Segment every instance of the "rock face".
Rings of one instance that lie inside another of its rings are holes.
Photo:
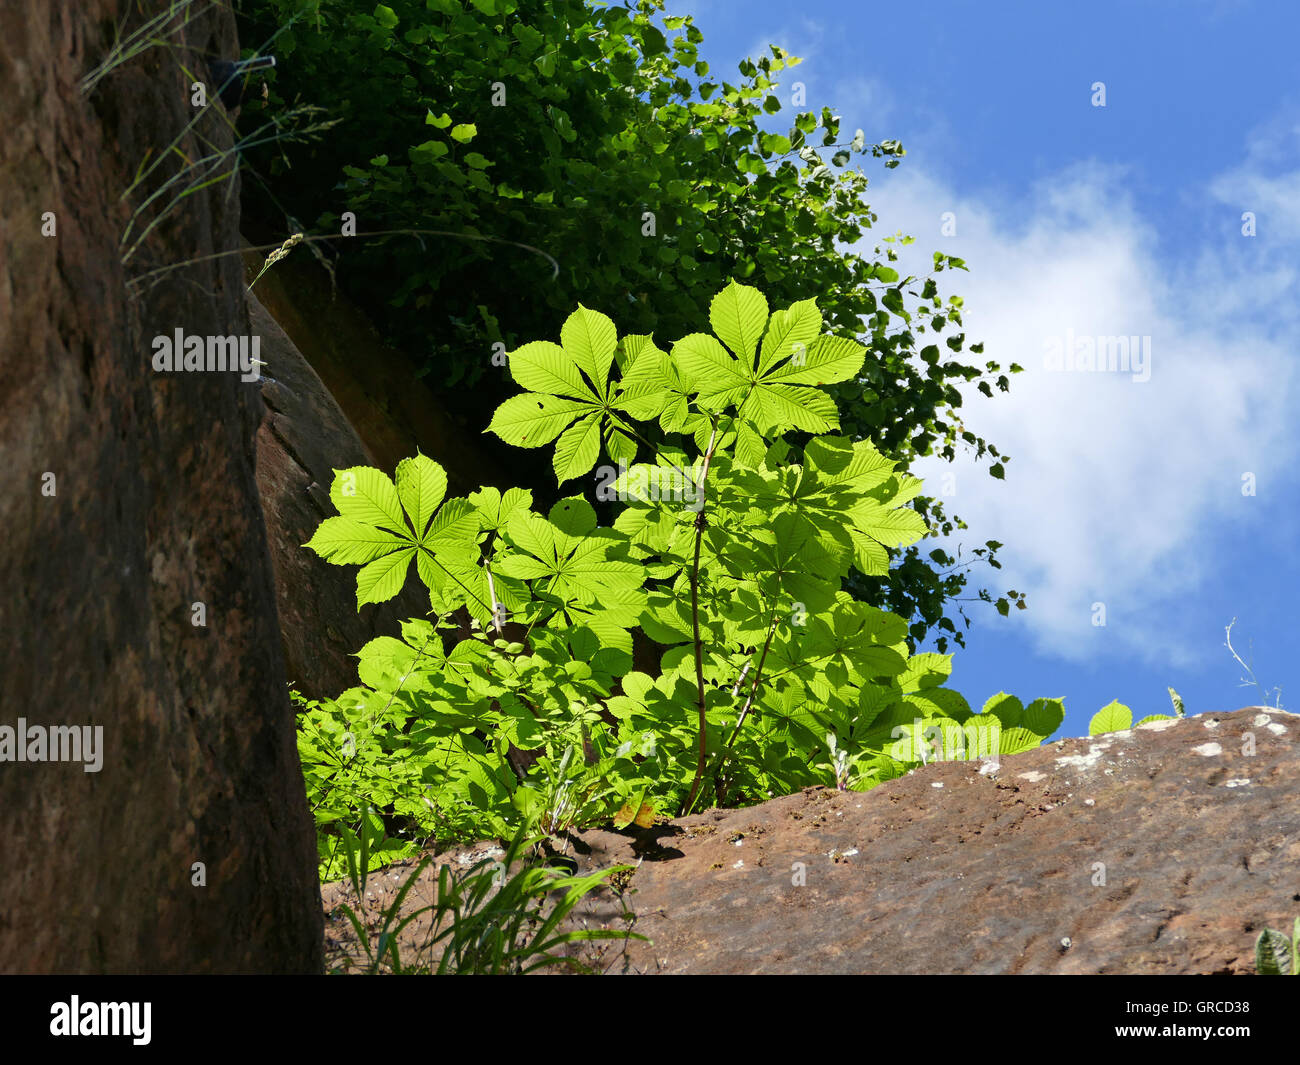
[[[219,103],[197,117],[185,71],[202,69],[202,56],[239,54],[228,7],[186,8],[157,33],[166,40],[112,71],[87,94],[80,80],[109,54],[116,25],[131,33],[166,6],[95,0],[71,4],[8,0],[1,9],[0,164],[5,194],[0,210],[0,451],[5,457],[0,516],[6,539],[0,617],[0,728],[74,726],[102,729],[98,772],[76,762],[0,760],[0,972],[318,971],[322,961],[315,850],[286,695],[270,564],[254,476],[254,438],[262,411],[257,386],[228,371],[155,373],[155,337],[249,335],[238,257],[229,256],[151,272],[239,247],[232,131]],[[172,183],[152,205],[132,215],[166,180]],[[149,224],[157,223],[133,253],[126,252]],[[142,184],[120,199],[143,167]]]
[[[256,296],[321,380],[372,458],[370,462],[391,475],[397,463],[421,450],[444,466],[448,475],[448,495],[463,495],[487,484],[507,489],[518,481],[493,461],[477,443],[487,423],[466,426],[439,401],[403,354],[385,346],[370,320],[343,296],[333,290],[325,272],[317,266],[306,249],[298,248],[285,260],[274,265],[256,284]],[[250,255],[247,261],[251,267],[261,258]]]
[[[588,946],[579,954],[609,973],[973,973],[1176,974],[1253,972],[1253,941],[1265,926],[1289,931],[1300,905],[1300,716],[1254,707],[1055,743],[999,761],[936,763],[865,793],[813,789],[747,809],[707,812],[633,835],[593,830],[575,838],[572,851],[583,871],[623,862],[640,863],[620,901],[604,890],[576,911],[576,921],[619,928],[624,905],[636,912],[635,930],[655,942],[615,942],[599,955]],[[401,872],[373,878],[376,909],[384,904]],[[329,920],[335,955],[349,949],[337,921]],[[326,887],[327,907],[345,897],[337,886]],[[411,897],[427,901],[427,883]]]
[[[376,634],[399,635],[402,620],[427,615],[430,603],[413,579],[394,600],[357,609],[354,578],[350,572],[329,564],[304,546],[322,520],[337,513],[328,496],[334,470],[361,465],[378,465],[316,373],[264,307],[250,293],[248,300],[253,331],[262,337],[263,374],[260,393],[267,410],[257,441],[257,484],[264,512],[275,580],[283,646],[290,684],[310,698],[331,697],[358,683],[355,654]]]

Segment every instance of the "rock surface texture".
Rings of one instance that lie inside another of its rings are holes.
[[[505,489],[518,480],[489,457],[481,440],[487,423],[466,425],[428,386],[405,356],[384,343],[372,322],[354,304],[332,289],[328,276],[314,262],[306,248],[296,248],[286,260],[277,263],[256,283],[255,295],[318,376],[377,466],[391,476],[398,462],[421,451],[443,465],[448,475],[448,495],[463,495],[489,483]],[[260,256],[250,251],[245,258],[250,267],[260,264]]]
[[[117,26],[128,36],[168,6],[113,0],[7,0],[0,8],[0,114],[6,132],[0,142],[0,420],[0,525],[5,531],[0,618],[0,725],[102,727],[102,766],[89,773],[80,762],[0,761],[0,972],[319,971],[322,933],[313,832],[296,753],[264,526],[254,478],[254,440],[262,409],[257,386],[230,372],[155,373],[154,337],[248,335],[239,258],[214,256],[238,248],[238,194],[230,120],[219,104],[197,111],[186,71],[202,70],[204,57],[240,54],[228,6],[177,7],[174,20],[154,30],[161,42],[112,70],[87,92],[81,79],[109,55]]]
[[[619,915],[625,906],[636,913],[635,930],[654,941],[589,945],[578,954],[607,973],[955,973],[1192,974],[1253,972],[1253,942],[1263,927],[1287,929],[1300,908],[1300,717],[1263,706],[1146,725],[1129,731],[1061,741],[998,761],[936,763],[863,794],[816,788],[743,810],[709,811],[634,835],[593,830],[573,838],[571,850],[583,871],[625,862],[640,863],[620,900],[604,890],[576,911],[587,927],[626,927]],[[403,874],[396,866],[374,878],[369,906],[380,909]],[[333,915],[326,920],[334,964],[351,946]],[[431,882],[425,879],[407,905],[427,903]],[[327,909],[346,897],[337,884],[325,888]]]
[[[267,410],[257,437],[257,484],[266,521],[289,684],[310,698],[333,697],[358,683],[356,653],[377,634],[398,635],[403,620],[428,614],[429,603],[419,584],[411,580],[395,599],[379,604],[367,604],[358,613],[353,572],[329,564],[304,546],[322,520],[337,513],[328,495],[336,469],[378,464],[310,365],[268,311],[250,294],[249,311],[253,331],[262,337],[263,373],[260,392]]]

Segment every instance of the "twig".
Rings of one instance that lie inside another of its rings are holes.
[[[706,525],[705,506],[706,484],[709,467],[717,440],[718,415],[713,415],[710,441],[704,455],[698,488],[700,508],[695,520],[694,563],[690,574],[695,665],[698,695],[698,714],[699,736],[696,772],[689,795],[683,807],[683,814],[690,810],[697,796],[703,778],[707,749],[706,695],[703,676],[702,647],[699,619],[699,574],[703,532]]]

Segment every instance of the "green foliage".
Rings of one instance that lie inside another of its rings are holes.
[[[434,972],[440,975],[520,975],[558,964],[580,972],[591,971],[581,961],[555,952],[567,944],[598,939],[646,939],[637,933],[607,929],[556,930],[581,899],[612,876],[635,867],[619,866],[577,877],[530,855],[540,841],[516,834],[500,860],[484,859],[465,872],[453,872],[448,865],[441,866],[434,903],[401,914],[405,899],[432,859],[424,858],[411,871],[391,903],[381,914],[376,935],[349,904],[341,905],[367,957],[365,972],[373,975],[383,971],[394,974]],[[365,899],[372,833],[365,819],[359,838],[344,829],[349,878],[358,901]],[[416,962],[403,961],[398,945],[400,933],[426,914],[432,915],[430,932],[419,945]]]
[[[1185,716],[1185,710],[1183,700],[1177,691],[1171,687],[1167,687],[1176,716],[1181,717]]]
[[[1062,701],[994,696],[978,714],[946,682],[951,655],[909,653],[905,620],[854,599],[845,588],[851,573],[885,573],[890,551],[926,535],[923,518],[907,505],[922,488],[869,443],[837,434],[837,411],[821,387],[856,375],[866,354],[861,345],[823,334],[823,318],[812,299],[771,314],[760,292],[732,282],[710,304],[711,333],[690,333],[664,351],[646,335],[619,336],[606,316],[582,307],[563,324],[559,343],[524,344],[510,359],[511,374],[526,391],[499,406],[490,429],[521,448],[553,445],[558,481],[586,474],[603,454],[620,465],[602,467],[603,491],[623,504],[611,526],[600,526],[591,503],[570,495],[539,515],[527,491],[485,489],[445,501],[442,468],[422,455],[400,464],[395,482],[371,468],[338,471],[331,494],[341,514],[324,521],[308,546],[336,565],[358,565],[358,602],[395,596],[413,557],[436,620],[407,622],[400,638],[380,636],[360,651],[360,685],[306,714],[302,758],[320,824],[355,820],[357,798],[366,793],[437,837],[508,835],[521,823],[549,832],[606,821],[621,824],[706,803],[740,805],[819,783],[864,790],[930,760],[1010,753],[1035,747],[1062,724]],[[637,628],[662,650],[656,672],[632,668]],[[469,639],[445,639],[459,610],[473,619]]]
[[[355,212],[361,236],[336,240],[338,282],[383,322],[391,340],[422,361],[435,388],[456,389],[455,406],[484,414],[503,396],[490,356],[497,342],[520,358],[524,340],[555,334],[577,302],[620,320],[631,334],[683,337],[704,317],[707,297],[731,278],[753,278],[779,304],[796,304],[817,292],[826,326],[866,347],[857,373],[833,377],[808,425],[823,426],[833,405],[845,437],[866,439],[902,469],[917,456],[971,449],[1001,478],[1007,457],[964,426],[958,383],[975,382],[986,397],[1007,389],[1018,366],[983,360],[981,344],[966,345],[960,297],[939,292],[939,273],[967,268],[962,260],[936,251],[927,277],[903,277],[891,264],[909,238],[886,236],[870,252],[861,244],[877,219],[866,199],[865,157],[896,167],[905,152],[896,140],[870,141],[826,106],[782,112],[782,74],[800,61],[779,49],[739,65],[739,77],[712,70],[699,56],[703,35],[690,17],[666,17],[661,0],[604,6],[581,0],[341,0],[243,0],[243,40],[274,41],[282,60],[270,77],[270,113],[303,103],[321,107],[340,123],[330,137],[300,148],[253,150],[247,156],[260,180],[247,182],[246,215],[294,232],[302,227],[284,212],[312,221],[321,234],[339,234],[343,211]],[[953,609],[973,560],[996,566],[997,543],[988,542],[967,561],[905,545],[887,548],[893,571],[853,575],[855,596],[909,619],[912,645],[934,632],[939,650],[964,641]],[[609,423],[600,381],[590,381],[590,391],[524,387],[545,397],[538,427],[566,432],[553,461],[564,480],[590,455]],[[911,506],[931,529],[947,535],[965,525],[930,497],[916,497]],[[755,403],[779,404],[796,382],[776,378]],[[995,600],[1000,614],[1024,599],[1009,592]],[[364,233],[417,232],[371,241]]]
[[[1132,711],[1128,706],[1114,700],[1094,714],[1089,724],[1089,735],[1094,736],[1105,733],[1127,730],[1134,726]],[[1137,721],[1135,725],[1141,725],[1149,722],[1172,719],[1185,716],[1182,699],[1174,689],[1168,688],[1175,712],[1173,715],[1159,714],[1148,715]]]
[[[420,911],[400,917],[401,906],[410,890],[431,860],[426,858],[417,864],[391,904],[381,915],[381,926],[372,947],[370,934],[362,919],[350,905],[344,904],[341,909],[350,922],[367,957],[367,973],[374,975],[388,957],[391,973],[400,974],[404,971],[396,939],[403,929],[420,915]],[[371,869],[371,846],[375,839],[373,827],[374,811],[368,808],[361,822],[359,837],[345,827],[341,833],[349,879],[359,906],[365,898],[368,873]]]
[[[1300,975],[1300,916],[1295,921],[1292,937],[1272,929],[1267,929],[1261,933],[1256,942],[1255,949],[1256,974],[1261,975]]]

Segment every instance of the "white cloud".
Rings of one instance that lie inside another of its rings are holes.
[[[957,494],[946,506],[971,524],[960,540],[969,547],[993,538],[1004,543],[1002,571],[976,568],[971,586],[1027,592],[1031,610],[1012,614],[1041,651],[1080,661],[1103,651],[1181,665],[1191,662],[1193,600],[1227,540],[1248,551],[1251,530],[1275,507],[1293,506],[1282,482],[1294,479],[1300,439],[1293,420],[1297,397],[1294,244],[1285,248],[1277,231],[1269,255],[1240,236],[1230,249],[1207,248],[1184,268],[1156,258],[1157,234],[1125,192],[1124,171],[1090,162],[1061,173],[1015,207],[968,199],[920,173],[911,161],[872,191],[881,235],[900,229],[918,238],[902,259],[912,273],[925,273],[934,249],[966,258],[971,273],[940,274],[941,292],[962,294],[967,337],[986,342],[985,358],[1027,368],[1011,378],[1011,391],[988,401],[971,386],[963,388],[966,427],[1011,456],[1004,483],[988,476],[985,462],[925,460],[914,468],[937,494],[942,472],[956,471]],[[1066,336],[1150,336],[1150,380],[1140,383],[1123,373],[1050,372],[1043,366],[1049,338]],[[1274,181],[1247,167],[1209,186],[1201,210],[1243,186],[1279,220],[1300,209],[1299,183]],[[1259,496],[1243,499],[1240,479],[1247,470],[1258,478]],[[956,215],[957,236],[940,237],[940,215],[947,210]],[[1105,603],[1108,623],[1100,633],[1092,627],[1092,603]]]
[[[882,80],[863,75],[856,75],[837,81],[827,102],[834,112],[844,116],[846,126],[851,127],[850,118],[857,118],[871,127],[866,130],[869,142],[888,139],[894,136],[893,132],[885,127],[894,120],[895,112],[894,94]]]

